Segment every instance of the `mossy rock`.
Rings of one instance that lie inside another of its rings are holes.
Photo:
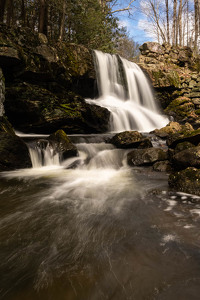
[[[135,149],[128,153],[127,157],[127,161],[130,166],[138,166],[153,165],[155,162],[160,161],[164,161],[168,159],[168,155],[167,152],[159,148],[150,147],[152,148],[144,149]]]
[[[67,135],[63,130],[59,130],[54,133],[50,135],[48,139],[52,145],[53,148],[55,152],[60,154],[64,160],[70,157],[76,156],[78,155],[78,151],[75,145],[74,146],[70,139]]]
[[[110,142],[118,148],[123,148],[125,149],[138,147],[140,144],[144,139],[143,135],[140,132],[136,131],[125,131],[120,133],[119,133],[113,136]]]
[[[200,129],[196,129],[198,130],[187,131],[183,132],[183,131],[172,135],[167,138],[167,144],[169,147],[174,149],[175,148],[177,144],[185,142],[189,142],[197,146],[200,142]]]
[[[188,167],[195,167],[200,168],[200,146],[196,146],[198,147],[191,147],[175,153],[172,160],[173,166],[176,169],[184,169]]]
[[[177,191],[194,194],[200,196],[200,169],[199,169],[192,167],[188,167],[187,169],[177,172],[170,174],[168,181],[170,187],[176,190]]]
[[[108,131],[110,114],[107,109],[96,105],[88,105],[83,98],[72,93],[65,93],[60,95],[59,97],[47,90],[36,85],[26,84],[22,84],[17,86],[13,86],[6,89],[6,93],[5,110],[9,120],[14,127],[19,130],[24,132],[47,133],[52,133],[59,129],[63,129],[67,133],[99,133]]]
[[[172,101],[165,110],[166,113],[169,114],[175,115],[177,120],[181,120],[184,118],[189,118],[192,111],[194,111],[195,107],[193,103],[190,98],[184,97],[178,97],[178,98]]]

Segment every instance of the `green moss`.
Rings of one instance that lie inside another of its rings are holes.
[[[171,71],[168,75],[167,73],[167,78],[170,84],[171,85],[179,88],[181,85],[180,77],[179,76],[178,72],[173,70],[174,71]]]
[[[175,112],[178,116],[183,117],[188,117],[189,113],[193,110],[194,110],[194,105],[190,100],[189,98],[184,97],[180,97],[172,101],[169,105],[165,110],[166,113],[173,112]]]
[[[74,118],[77,117],[81,117],[81,111],[80,113],[79,108],[78,106],[80,105],[78,105],[74,107],[73,108],[70,104],[66,103],[64,104],[59,104],[61,105],[57,108],[59,108],[64,111],[67,115]]]

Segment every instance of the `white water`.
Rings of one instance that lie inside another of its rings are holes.
[[[50,144],[46,144],[48,145],[44,148],[38,147],[37,145],[34,147],[29,147],[29,152],[33,168],[40,168],[44,166],[49,166],[47,167],[54,166],[59,166],[60,164],[60,158],[58,153],[55,153],[54,149],[52,148]]]
[[[106,108],[111,112],[110,129],[111,132],[118,132],[126,130],[137,130],[143,132],[148,132],[158,128],[164,127],[169,121],[167,117],[162,115],[161,114],[156,104],[150,87],[146,77],[138,65],[123,58],[119,58],[115,55],[106,54],[99,51],[94,51],[95,54],[97,79],[99,94],[99,98],[95,100],[88,99],[87,101],[91,104],[95,103],[96,104]]]

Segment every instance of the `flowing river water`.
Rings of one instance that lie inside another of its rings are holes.
[[[126,165],[126,150],[115,149],[111,144],[103,142],[107,136],[77,136],[72,138],[79,149],[79,156],[62,162],[58,165],[55,159],[48,159],[45,167],[38,166],[36,161],[40,159],[36,152],[32,154],[32,160],[36,164],[34,168],[1,173],[0,188],[0,272],[1,276],[0,287],[1,299],[12,300],[97,300],[112,299],[116,300],[135,299],[199,299],[200,291],[200,237],[199,233],[200,211],[199,197],[173,192],[168,190],[166,173],[153,172],[150,168],[132,168]]]

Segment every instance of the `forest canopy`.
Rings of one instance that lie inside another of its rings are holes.
[[[9,26],[16,26],[29,27],[32,31],[42,33],[46,35],[50,41],[64,41],[69,43],[73,43],[85,45],[86,47],[111,52],[115,51],[119,45],[121,50],[123,41],[127,44],[128,40],[133,47],[135,45],[133,41],[129,38],[125,28],[119,27],[118,19],[117,19],[116,14],[111,13],[111,8],[115,1],[101,0],[82,0],[80,1],[68,0],[0,0],[0,22],[5,23]],[[125,11],[130,7],[124,7]],[[134,53],[135,49],[131,49],[132,53]]]

